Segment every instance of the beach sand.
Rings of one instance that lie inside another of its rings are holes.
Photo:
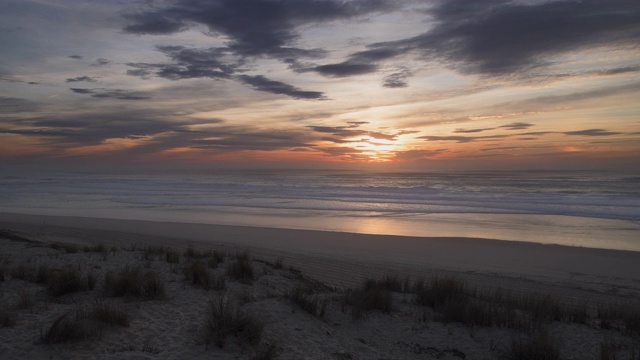
[[[568,307],[584,307],[590,315],[586,325],[567,321],[554,321],[545,326],[552,338],[561,340],[562,359],[599,359],[602,343],[619,350],[619,358],[629,358],[640,349],[638,335],[619,325],[607,330],[594,313],[598,304],[633,306],[637,309],[640,296],[640,252],[595,249],[473,238],[426,238],[232,226],[9,214],[0,214],[0,262],[6,279],[0,283],[0,306],[14,317],[15,324],[0,328],[0,358],[230,358],[254,358],[258,355],[286,359],[499,359],[507,353],[514,336],[527,336],[523,329],[506,326],[474,326],[444,319],[438,311],[415,304],[414,293],[393,290],[393,309],[389,312],[375,310],[356,320],[352,317],[354,305],[343,300],[350,289],[358,288],[365,279],[380,279],[385,276],[425,280],[454,278],[479,291],[503,291],[513,297],[534,298],[539,295],[549,295]],[[107,327],[95,338],[51,344],[42,337],[60,315],[90,306],[96,299],[124,308],[131,318],[129,327]],[[210,303],[222,298],[264,325],[261,339],[255,344],[248,343],[241,333],[231,334],[222,347],[206,341],[204,320]],[[128,266],[156,272],[166,286],[166,296],[161,299],[136,299],[105,296],[104,276],[109,272],[115,273]],[[86,275],[90,273],[98,279],[94,289],[53,297],[45,286],[18,278],[13,274],[20,265],[33,268],[43,264],[53,269],[71,267]],[[217,278],[226,280],[225,289],[205,289],[184,278],[183,269],[195,262],[183,253],[188,249],[199,251],[213,250],[227,255],[222,262],[208,271]],[[302,284],[313,293],[312,298],[327,307],[322,316],[309,314],[286,296]],[[250,254],[255,280],[244,283],[226,275],[238,254],[245,251]],[[171,248],[181,255],[178,263],[165,262],[164,255],[145,255],[144,248],[150,246]],[[80,251],[68,253],[62,248],[51,248],[52,243],[74,243],[80,248],[102,244],[109,250],[105,253]],[[31,304],[24,306],[24,298],[31,298]]]

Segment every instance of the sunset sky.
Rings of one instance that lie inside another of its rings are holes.
[[[0,161],[6,168],[25,166],[67,169],[147,168],[346,168],[414,171],[488,169],[640,169],[640,0],[520,1],[279,0],[83,1],[1,0],[0,5]]]

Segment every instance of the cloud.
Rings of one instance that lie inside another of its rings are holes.
[[[314,91],[305,91],[288,84],[278,81],[271,80],[261,75],[252,76],[248,75],[239,75],[235,77],[237,80],[254,88],[255,90],[286,95],[295,99],[322,100],[326,99],[325,93]]]
[[[311,125],[306,127],[316,132],[330,134],[339,137],[339,140],[345,140],[341,138],[347,138],[359,136],[364,136],[368,134],[368,131],[364,130],[354,129],[360,125],[341,126],[337,126],[333,127],[329,126],[315,126]],[[332,138],[324,138],[328,140]]]
[[[97,58],[94,63],[91,64],[91,66],[102,66],[110,64],[113,61],[103,58]]]
[[[251,1],[219,0],[205,1],[183,0],[169,3],[164,6],[123,15],[129,24],[122,29],[127,33],[142,34],[172,34],[199,25],[205,25],[212,36],[223,35],[229,39],[225,46],[205,49],[186,48],[181,46],[158,46],[159,50],[173,61],[168,64],[146,63],[127,63],[131,68],[126,74],[147,79],[152,75],[173,80],[200,78],[233,79],[250,86],[257,90],[286,95],[295,99],[327,99],[322,92],[302,90],[288,84],[268,79],[262,75],[237,75],[248,70],[242,67],[247,61],[267,57],[278,59],[288,64],[298,72],[313,71],[329,77],[343,77],[377,71],[377,64],[347,62],[324,65],[313,65],[305,68],[300,65],[298,58],[319,58],[327,52],[322,49],[306,49],[295,46],[300,35],[297,29],[306,25],[337,20],[346,20],[376,12],[387,11],[398,5],[386,0],[365,0],[343,1],[324,0],[314,1],[280,0],[255,0]]]
[[[88,76],[78,76],[80,77],[71,78],[67,78],[65,82],[67,83],[74,82],[97,82],[97,80]]]
[[[603,129],[587,129],[585,130],[563,132],[563,134],[576,136],[576,135],[583,136],[609,136],[623,134],[619,132],[614,132]]]
[[[92,89],[80,88],[70,88],[71,91],[75,93],[80,94],[90,95],[95,98],[110,98],[122,100],[144,100],[151,99],[151,97],[139,92],[132,91],[119,89],[112,89],[96,88]]]
[[[500,128],[503,128],[507,130],[524,130],[534,126],[533,124],[521,122],[516,122],[509,124],[500,126]]]
[[[395,156],[393,157],[397,160],[408,161],[430,158],[443,154],[449,151],[446,149],[436,149],[434,150],[415,150],[399,151],[395,152]]]
[[[403,88],[408,86],[407,79],[411,76],[411,72],[407,69],[402,69],[402,70],[395,72],[384,77],[383,82],[383,87],[392,88]]]
[[[196,139],[192,141],[193,147],[202,148],[212,148],[238,151],[249,150],[272,151],[293,148],[307,148],[315,146],[304,141],[304,136],[296,132],[279,131],[259,132],[246,132],[242,129],[224,129],[211,132],[206,135],[217,137],[213,139]]]
[[[424,139],[430,141],[451,141],[459,143],[466,143],[479,140],[499,139],[509,137],[506,135],[488,135],[486,136],[428,136],[422,136],[417,139]]]
[[[166,14],[161,10],[157,10],[155,11],[149,11],[131,14],[125,14],[125,18],[131,22],[131,25],[125,26],[124,31],[130,33],[159,35],[170,34],[186,30],[188,26],[182,19]]]
[[[5,97],[0,96],[0,114],[9,114],[21,112],[27,112],[36,110],[39,108],[39,104],[35,102],[21,98]]]
[[[83,56],[79,55],[71,55],[67,57],[69,57],[69,58],[77,60],[83,59]]]
[[[457,133],[477,133],[492,130],[496,129],[494,128],[480,128],[476,129],[456,129],[452,132]]]
[[[542,68],[552,63],[554,57],[571,51],[600,46],[612,48],[624,48],[635,47],[640,41],[640,2],[629,0],[613,0],[609,1],[591,0],[569,1],[518,2],[503,0],[480,1],[463,0],[459,1],[441,1],[426,11],[434,25],[430,30],[416,36],[395,41],[370,44],[367,50],[352,54],[350,59],[366,59],[379,61],[410,53],[418,53],[423,60],[438,61],[453,69],[466,73],[496,76],[525,73],[529,70]]]
[[[230,38],[227,47],[236,54],[243,56],[269,56],[277,58],[308,55],[307,50],[294,47],[295,40],[299,37],[298,28],[303,25],[335,20],[345,20],[375,12],[386,11],[393,7],[391,1],[379,0],[333,1],[326,0],[314,1],[282,0],[255,0],[251,1],[221,0],[200,1],[196,0],[183,0],[168,3],[163,7],[127,14],[124,18],[130,23],[124,28],[125,32],[139,34],[169,34],[179,32],[197,24],[206,26],[212,34],[222,34]]]
[[[371,73],[377,71],[378,67],[379,66],[372,64],[354,63],[348,62],[344,62],[340,63],[316,66],[306,70],[316,72],[322,75],[329,77],[345,77],[364,74]]]

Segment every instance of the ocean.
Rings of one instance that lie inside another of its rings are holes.
[[[435,173],[377,173],[353,171],[292,171],[244,171],[187,173],[125,174],[60,174],[0,175],[0,211],[14,213],[75,216],[271,227],[416,236],[478,237],[505,240],[640,251],[640,175],[600,172],[457,172]]]

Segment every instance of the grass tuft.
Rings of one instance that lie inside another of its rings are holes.
[[[81,291],[91,290],[95,284],[95,280],[93,275],[82,276],[79,270],[74,268],[66,268],[61,270],[52,272],[48,278],[46,283],[47,285],[47,291],[51,296],[56,297]]]
[[[41,334],[41,338],[44,343],[61,343],[88,339],[99,338],[106,327],[111,326],[121,326],[125,327],[129,326],[129,316],[122,308],[116,307],[100,302],[95,302],[93,306],[89,308],[82,308],[70,311],[58,317],[47,331]]]
[[[307,287],[302,284],[298,283],[292,290],[288,295],[288,296],[292,303],[292,305],[297,305],[305,311],[312,315],[320,318],[324,316],[326,309],[327,303],[326,301],[320,302],[317,296],[313,294],[310,288]]]
[[[353,320],[357,320],[361,319],[366,311],[379,310],[387,313],[391,312],[392,308],[393,299],[391,291],[386,286],[385,281],[366,280],[360,289],[348,291],[345,295],[343,303],[352,307],[352,316]]]
[[[131,297],[145,300],[160,299],[164,299],[166,295],[165,286],[157,273],[153,271],[149,271],[143,272],[140,267],[126,267],[118,273],[109,272],[105,275],[104,286],[105,295],[115,297]]]
[[[0,327],[13,327],[15,326],[17,322],[16,318],[15,313],[11,312],[8,310],[2,309],[4,310],[0,310]]]
[[[250,258],[247,252],[245,252],[237,255],[235,261],[231,264],[227,270],[227,274],[231,277],[243,283],[251,283],[255,277],[253,269]]]
[[[532,335],[524,337],[520,336],[513,337],[507,349],[506,359],[511,360],[556,360],[560,359],[560,342],[550,336],[547,330],[543,328],[536,329]]]
[[[172,249],[166,249],[165,258],[166,262],[171,263],[177,264],[180,263],[180,254],[176,251]]]
[[[210,271],[208,269],[204,262],[198,260],[186,265],[184,269],[184,274],[185,280],[190,281],[195,285],[201,286],[207,290],[213,289],[214,290],[224,290],[226,286],[224,278],[216,276]]]
[[[240,340],[256,346],[261,339],[263,328],[263,324],[255,318],[243,312],[237,307],[226,301],[224,297],[220,297],[218,301],[212,301],[207,310],[204,328],[204,338],[206,345],[212,342],[219,347],[223,347],[226,339],[230,336],[234,336]]]
[[[110,325],[115,325],[123,327],[128,327],[130,324],[130,317],[123,307],[115,306],[105,302],[100,301],[96,301],[90,309],[88,316],[93,319],[97,320],[105,324]]]

